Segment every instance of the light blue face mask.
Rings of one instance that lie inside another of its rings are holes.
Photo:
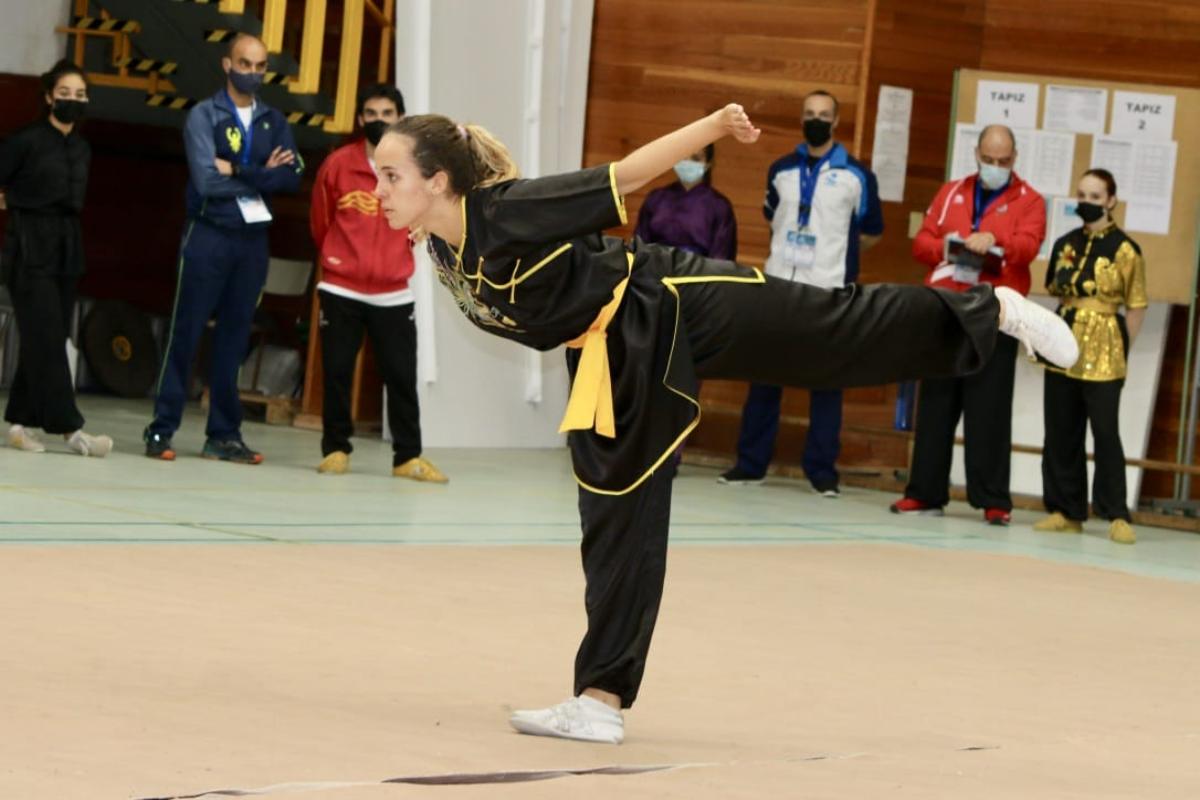
[[[699,182],[703,177],[707,169],[706,164],[689,159],[678,161],[674,166],[674,170],[681,182],[690,185]]]
[[[987,164],[979,163],[979,170],[980,179],[984,188],[994,191],[1004,186],[1009,180],[1012,169]]]

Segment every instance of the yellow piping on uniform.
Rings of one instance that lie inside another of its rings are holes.
[[[575,479],[580,487],[594,494],[610,496],[618,496],[630,493],[648,479],[678,448],[698,425],[701,418],[701,405],[697,399],[671,386],[665,378],[669,374],[674,357],[679,325],[681,301],[677,286],[683,284],[722,282],[757,284],[765,283],[765,277],[761,271],[755,270],[754,277],[722,276],[705,276],[665,277],[660,280],[674,297],[676,302],[673,336],[662,383],[666,389],[688,401],[696,407],[696,416],[643,474],[635,481],[624,489],[616,490],[601,489],[590,485],[575,475]],[[582,357],[575,377],[577,382],[583,368]],[[607,368],[607,353],[605,353],[605,368]],[[608,393],[611,401],[611,385]]]
[[[609,172],[610,184],[615,204],[619,214],[620,220],[622,225],[628,224],[628,219],[627,212],[624,201],[618,189],[615,171],[616,167],[616,162],[610,163]]]
[[[502,283],[493,282],[483,274],[483,257],[479,259],[477,270],[474,274],[462,273],[467,280],[475,280],[486,284],[493,289],[500,290],[510,289],[522,283],[531,276],[551,261],[573,247],[573,243],[566,243],[561,246],[530,268],[519,275],[516,274],[520,259],[515,267],[513,276],[508,282]]]
[[[465,245],[468,237],[467,224],[466,201],[465,194],[461,199],[461,218],[463,231],[459,246],[455,254],[461,273],[462,255],[465,251]]]

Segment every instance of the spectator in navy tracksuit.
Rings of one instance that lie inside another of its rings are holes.
[[[237,388],[237,374],[246,352],[252,320],[267,275],[271,195],[298,191],[303,165],[284,115],[256,99],[267,65],[267,50],[260,39],[239,33],[222,62],[228,77],[225,89],[190,110],[185,128],[185,145],[190,175],[187,191],[187,221],[182,240],[171,326],[155,397],[154,419],[144,433],[147,456],[171,461],[176,456],[170,440],[181,423],[190,368],[207,321],[214,318],[209,382],[210,406],[203,457],[257,465],[263,456],[247,447],[241,437],[242,409]]]
[[[764,212],[771,225],[772,236],[766,274],[825,288],[841,288],[857,282],[860,252],[876,243],[884,232],[876,177],[832,138],[838,121],[838,100],[825,91],[811,92],[803,102],[803,129],[805,142],[770,166]],[[772,457],[779,424],[782,387],[752,383],[743,411],[736,466],[721,476],[718,482],[730,484],[756,483],[762,481]],[[802,466],[815,491],[827,497],[837,497],[839,477],[835,465],[840,449],[842,390],[811,390],[809,421]]]

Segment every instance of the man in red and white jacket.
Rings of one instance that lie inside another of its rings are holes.
[[[376,146],[389,125],[401,119],[405,109],[401,93],[393,86],[379,84],[365,88],[358,97],[358,121],[366,137],[335,150],[323,163],[315,180],[310,213],[310,228],[319,252],[320,337],[324,377],[322,460],[317,471],[339,475],[348,471],[352,444],[351,391],[355,366],[365,330],[370,337],[387,394],[387,417],[393,437],[393,475],[416,480],[445,483],[448,478],[422,456],[416,365],[416,331],[412,290],[408,286],[415,267],[407,229],[392,230],[382,215],[374,192],[378,179],[373,159]]]
[[[980,282],[1008,287],[1027,296],[1031,281],[1029,266],[1039,251],[1046,229],[1045,201],[1039,193],[1011,170],[1017,155],[1014,133],[1006,126],[992,125],[982,130],[976,150],[979,172],[942,186],[928,210],[913,245],[913,257],[930,268],[925,284],[961,292]],[[905,496],[890,507],[893,512],[940,515],[949,498],[948,490],[955,431],[961,415],[963,419],[968,500],[972,506],[983,509],[986,523],[1006,526],[1011,518],[1010,476],[1012,407],[1018,340],[1000,333],[992,358],[979,372],[966,377],[922,380],[920,390],[912,464]],[[945,262],[945,239],[952,234],[961,238],[969,251],[984,255],[993,247],[1003,250],[999,272],[978,271]]]

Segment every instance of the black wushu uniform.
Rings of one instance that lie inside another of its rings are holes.
[[[809,388],[835,388],[968,373],[984,365],[995,344],[999,304],[988,286],[955,294],[925,287],[873,286],[827,290],[772,278],[750,268],[636,240],[630,244],[598,232],[627,222],[612,165],[530,180],[515,180],[473,190],[463,199],[464,239],[455,246],[431,236],[429,244],[440,277],[473,325],[541,351],[565,345],[572,389],[564,424],[580,494],[588,629],[575,660],[575,694],[590,686],[620,695],[624,708],[636,699],[660,602],[665,571],[672,470],[662,465],[699,421],[698,385],[701,378],[737,379]]]
[[[75,128],[66,137],[48,120],[42,120],[17,131],[0,146],[0,190],[5,190],[8,218],[0,261],[0,277],[11,293],[20,339],[18,363],[5,414],[7,422],[43,429],[48,434],[72,433],[83,427],[84,419],[77,408],[65,346],[74,309],[77,283],[85,267],[79,214],[84,204],[91,153],[88,145]]]

